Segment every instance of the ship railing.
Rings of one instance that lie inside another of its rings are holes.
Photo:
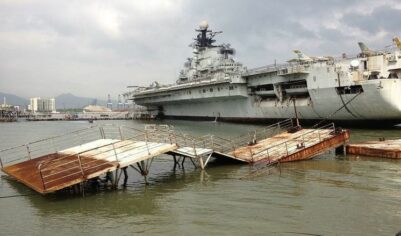
[[[386,54],[393,53],[400,50],[396,45],[389,45],[389,46],[379,49],[376,50],[376,49],[371,50],[373,55],[378,54],[376,55],[381,55]],[[356,54],[344,54],[344,56],[340,56],[334,57],[332,58],[336,61],[339,61],[347,59],[349,60],[351,59],[355,59],[360,58],[363,53],[360,53]]]
[[[263,159],[267,160],[267,163],[277,163],[282,159],[292,154],[302,150],[326,139],[331,137],[332,132],[335,131],[335,127],[334,123],[331,123],[311,130],[307,132],[301,133],[301,134],[283,142],[274,145],[262,150],[255,152],[250,151],[249,156],[250,160],[256,160],[263,156]]]
[[[161,92],[165,90],[179,88],[179,89],[192,87],[193,85],[206,84],[213,84],[220,83],[229,82],[232,80],[229,78],[202,78],[198,79],[193,79],[186,82],[183,82],[179,84],[171,84],[165,85],[155,88],[151,88],[139,90],[135,90],[131,93],[135,96],[136,95],[145,95],[149,93],[157,92]]]
[[[278,75],[297,74],[295,73],[308,73],[308,66],[301,64],[297,64],[295,65],[290,65],[286,67],[278,69],[277,72]]]
[[[278,70],[286,65],[289,65],[286,63],[284,64],[275,64],[259,67],[246,70],[244,74],[242,75],[247,76],[255,74],[264,73],[273,72]]]
[[[304,65],[303,63],[297,62],[292,62],[288,63],[272,64],[268,65],[249,69],[242,75],[247,76],[248,76],[261,73],[267,73],[281,70],[286,68],[293,67],[297,65]],[[338,62],[344,60],[351,60],[360,57],[361,53],[357,53],[359,54],[345,54],[342,56],[336,56],[330,57],[332,56],[325,57],[329,60],[327,61],[331,61]],[[399,49],[396,45],[392,45],[384,48],[383,49],[373,50],[373,52],[377,52],[378,54],[382,54],[393,53],[400,50]],[[318,58],[315,62],[319,62]]]
[[[217,83],[229,81],[232,79],[228,78],[217,78],[210,75],[209,76],[205,76],[200,78],[193,79],[177,84],[169,85],[169,87],[172,86],[181,86],[197,84],[201,84],[206,83],[206,84],[211,83]],[[229,72],[227,73],[233,74],[237,74],[237,72]]]

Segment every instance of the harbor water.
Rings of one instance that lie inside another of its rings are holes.
[[[236,164],[210,164],[205,171],[195,169],[190,161],[185,162],[184,168],[173,168],[173,162],[170,156],[161,156],[152,164],[149,177],[149,185],[145,185],[142,177],[132,169],[129,170],[128,187],[117,191],[107,190],[94,193],[88,193],[84,196],[58,195],[43,196],[10,179],[3,172],[0,181],[0,235],[131,235],[135,234],[154,235],[394,235],[401,230],[401,160],[396,160],[351,156],[335,156],[334,151],[319,156],[313,160],[283,164],[278,167],[269,170],[265,168],[255,172],[255,167]],[[84,128],[94,124],[83,121],[21,122],[0,123],[0,149],[22,144],[42,138]],[[255,125],[234,124],[218,122],[164,121],[165,124],[173,125],[176,131],[197,135],[214,134],[224,137],[233,137],[259,127]],[[383,130],[351,129],[351,142],[367,140],[377,140],[381,137],[392,138],[401,138],[401,129]],[[96,121],[95,123],[113,123],[132,126],[143,129],[146,122],[140,121]]]

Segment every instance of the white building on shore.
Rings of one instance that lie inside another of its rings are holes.
[[[29,107],[32,112],[50,112],[55,113],[56,111],[55,99],[53,98],[44,98],[36,97],[34,98],[30,98],[30,105]]]

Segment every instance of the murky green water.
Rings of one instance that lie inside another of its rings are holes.
[[[281,164],[281,174],[279,168],[261,172],[257,176],[251,175],[253,169],[247,165],[212,165],[204,172],[194,169],[191,162],[187,162],[184,169],[178,168],[174,170],[172,162],[164,158],[151,165],[150,185],[145,186],[142,177],[131,170],[128,189],[116,191],[105,191],[84,196],[50,196],[44,197],[5,177],[0,178],[0,197],[15,196],[0,199],[0,235],[131,235],[135,233],[150,235],[160,234],[167,235],[303,235],[392,235],[401,230],[401,161],[351,156],[336,158],[332,152],[310,161]],[[0,124],[0,149],[45,137],[89,126],[87,122],[20,122],[14,123]],[[210,133],[227,137],[234,136],[256,127],[252,125],[245,125],[205,122],[171,121],[174,126],[181,131],[198,135]],[[353,142],[381,137],[401,137],[401,130],[360,130],[351,130]],[[119,121],[114,123],[128,124],[142,128],[144,123],[136,121]]]

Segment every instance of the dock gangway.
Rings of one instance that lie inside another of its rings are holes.
[[[336,148],[348,142],[349,138],[349,131],[335,128],[334,123],[313,129],[304,129],[294,125],[292,118],[254,130],[230,139],[209,135],[198,137],[178,132],[172,126],[164,125],[148,125],[142,130],[127,126],[106,125],[90,127],[11,148],[0,150],[0,166],[4,172],[40,193],[45,194],[83,183],[87,180],[97,178],[103,174],[114,174],[114,187],[118,184],[121,174],[127,175],[126,168],[131,166],[145,177],[145,181],[154,158],[163,154],[170,154],[174,160],[174,166],[178,163],[177,157],[184,159],[189,158],[194,165],[204,169],[212,157],[233,160],[238,162],[254,164],[261,163],[270,165],[281,162],[304,160],[309,159],[332,148]]]
[[[331,149],[340,147],[348,143],[349,139],[349,131],[336,128],[334,123],[323,125],[313,129],[303,128],[295,125],[292,119],[288,119],[277,123],[260,128],[230,139],[223,138],[215,135],[207,135],[199,137],[194,137],[187,135],[178,136],[177,141],[177,145],[186,147],[185,154],[192,158],[198,158],[200,167],[204,169],[212,156],[221,158],[234,160],[240,162],[253,164],[262,163],[271,165],[280,162],[296,161],[309,159],[314,157]],[[179,155],[182,153],[178,150],[174,150],[173,153]],[[203,153],[198,153],[200,149]]]
[[[126,126],[105,125],[101,126],[93,126],[61,135],[32,142],[22,145],[2,150],[0,150],[0,163],[2,171],[35,190],[43,194],[56,191],[114,171],[117,178],[122,175],[117,176],[118,170],[131,166],[138,170],[145,176],[146,176],[153,161],[153,158],[170,151],[178,149],[173,132],[156,134]]]

